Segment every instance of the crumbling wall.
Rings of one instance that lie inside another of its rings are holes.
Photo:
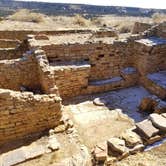
[[[109,78],[114,77],[119,75],[120,71],[123,67],[124,62],[125,64],[126,47],[126,43],[124,42],[119,43],[121,44],[109,44],[101,43],[81,44],[61,45],[50,45],[42,46],[42,49],[45,51],[48,58],[50,62],[56,62],[57,64],[69,61],[73,61],[80,62],[84,61],[89,63],[91,65],[90,76],[90,80],[106,79]]]
[[[27,92],[23,93],[18,92],[9,90],[0,89],[0,145],[1,145],[10,141],[22,138],[26,136],[34,133],[38,133],[49,129],[54,127],[59,124],[59,123],[61,116],[61,99],[55,95],[35,95],[32,93]]]
[[[140,43],[136,42],[134,42],[133,45],[131,52],[132,54],[131,59],[134,67],[137,68],[140,75],[147,75],[145,74],[156,72],[162,70],[166,70],[166,63],[165,58],[166,58],[165,54],[166,46],[165,44],[160,45],[150,46]]]
[[[39,34],[54,35],[61,34],[76,33],[83,32],[81,33],[92,32],[89,30],[61,30],[55,31],[43,30],[39,31],[41,30],[8,30],[10,31],[5,30],[1,30],[0,33],[0,39],[13,39],[22,41],[22,40],[26,39],[27,35],[30,34],[36,35]]]
[[[82,88],[83,89],[85,89],[88,85],[88,81],[90,70],[90,65],[88,64],[81,64],[78,66],[71,66],[61,67],[61,69],[56,67],[54,68],[53,66],[52,70],[54,71],[54,76],[55,78],[54,83],[58,88],[60,95],[62,98],[66,98],[76,96],[81,95]]]
[[[156,27],[156,34],[157,36],[162,38],[166,38],[166,22],[164,22],[160,24]]]
[[[19,90],[22,88],[20,87],[25,87],[27,89],[31,91],[39,90],[40,89],[40,85],[38,71],[36,62],[32,54],[25,54],[22,58],[11,60],[1,60],[0,63],[0,88],[10,89],[15,90]]]
[[[137,34],[141,32],[143,32],[148,29],[151,28],[152,25],[147,23],[137,22],[135,22],[132,32],[133,34]]]

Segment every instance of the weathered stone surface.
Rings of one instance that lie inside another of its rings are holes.
[[[107,143],[106,142],[102,142],[104,143],[97,144],[94,149],[93,153],[96,161],[100,161],[104,162],[107,158]]]
[[[142,143],[142,141],[139,135],[134,132],[130,130],[126,130],[123,134],[122,132],[122,136],[121,136],[123,140],[124,138],[127,147],[133,147],[137,145]]]
[[[155,127],[162,131],[165,131],[166,133],[166,118],[165,118],[162,116],[158,114],[154,114],[156,113],[152,114],[149,116],[149,117]]]
[[[1,117],[0,144],[6,143],[6,142],[10,141],[27,136],[28,134],[32,134],[37,132],[41,132],[47,130],[56,126],[60,123],[61,115],[62,117],[61,106],[61,99],[56,95],[33,95],[35,94],[29,92],[25,92],[23,93],[10,90],[8,90],[0,89],[0,119]]]
[[[25,161],[31,159],[38,157],[44,154],[45,152],[45,148],[41,145],[37,145],[33,144],[25,147],[22,147],[18,149],[11,151],[8,152],[1,155],[0,158],[0,165],[3,166],[10,166],[15,165],[17,164]]]
[[[153,112],[155,109],[155,108],[158,104],[158,103],[154,97],[152,96],[148,96],[150,97],[143,98],[140,104],[140,107],[139,105],[140,110],[145,111]]]
[[[63,124],[62,124],[58,125],[58,126],[54,128],[54,133],[61,133],[66,131],[66,126]]]
[[[160,114],[165,118],[166,118],[166,113],[162,113],[164,114]]]
[[[144,120],[144,121],[137,123],[136,124],[137,129],[137,133],[144,137],[151,138],[153,136],[157,135],[159,131],[158,129],[153,126],[151,121],[149,120]]]
[[[49,137],[48,144],[48,148],[54,151],[57,150],[59,150],[60,146],[60,144],[57,139],[55,135],[50,135]]]
[[[148,144],[152,144],[156,142],[161,140],[162,138],[162,136],[158,135],[155,136],[148,139],[145,139],[147,145]]]
[[[110,138],[108,141],[107,139],[108,151],[111,150],[109,151],[114,151],[120,154],[122,154],[126,152],[126,150],[125,141],[121,139],[117,138]]]
[[[108,102],[106,99],[102,98],[98,98],[94,99],[93,103],[98,106],[105,106]]]
[[[133,147],[134,148],[129,149],[129,153],[132,154],[134,154],[138,152],[143,151],[145,146],[143,144],[139,144]]]

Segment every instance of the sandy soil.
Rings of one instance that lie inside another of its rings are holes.
[[[121,161],[114,165],[117,166],[166,166],[166,143],[164,143],[164,144],[160,146],[149,151],[143,153],[139,153],[135,155],[132,155],[125,159]]]

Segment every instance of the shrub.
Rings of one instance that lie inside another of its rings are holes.
[[[0,17],[0,21],[3,21],[3,19],[4,18]]]
[[[18,21],[29,22],[33,22],[37,23],[42,22],[44,21],[44,17],[45,17],[43,14],[32,12],[30,10],[24,9],[22,9],[18,11],[12,15],[7,18],[13,21]]]
[[[160,23],[166,21],[166,14],[158,13],[154,13],[152,16],[153,21],[156,23]]]
[[[82,16],[78,14],[76,16],[75,14],[74,20],[74,24],[76,24],[82,26],[86,26],[91,22]]]

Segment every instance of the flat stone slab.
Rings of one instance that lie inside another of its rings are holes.
[[[94,149],[93,153],[96,160],[99,161],[105,161],[107,158],[107,143],[106,142],[102,142],[104,143],[97,144]]]
[[[144,120],[144,121],[137,123],[136,124],[138,134],[142,135],[140,136],[145,136],[146,138],[150,138],[158,134],[159,130],[160,129],[158,129],[153,126],[151,121],[149,120]]]
[[[38,157],[42,155],[46,152],[46,148],[45,150],[44,146],[40,145],[33,144],[31,145],[26,147],[22,147],[18,149],[11,151],[8,152],[1,155],[0,158],[0,166],[10,166],[15,165],[17,164],[25,161],[31,159]]]
[[[152,122],[154,126],[162,131],[166,132],[166,118],[158,114],[154,114],[156,113],[152,114],[149,116],[149,117]]]
[[[121,138],[125,140],[127,148],[128,147],[133,147],[139,144],[142,144],[142,141],[139,135],[134,132],[130,130],[125,130],[127,131],[123,132]]]
[[[108,151],[111,150],[109,151],[114,151],[120,154],[121,154],[125,153],[127,149],[125,145],[125,141],[121,139],[113,137],[114,138],[110,138],[108,141],[107,139]]]

